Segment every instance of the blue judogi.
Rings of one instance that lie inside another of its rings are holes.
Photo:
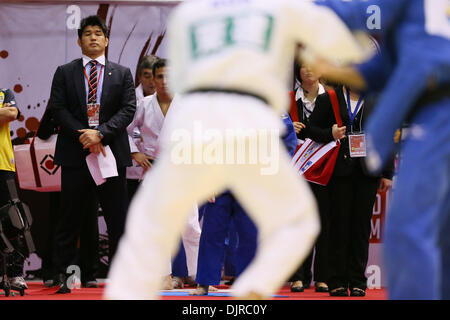
[[[206,204],[206,213],[204,217],[200,242],[196,282],[202,285],[219,285],[221,278],[221,272],[225,259],[225,239],[237,236],[238,245],[230,243],[227,250],[230,258],[235,260],[230,262],[234,265],[236,277],[240,274],[252,260],[256,251],[257,243],[257,230],[254,224],[244,210],[230,192],[228,191],[215,198],[215,202]],[[231,224],[234,224],[235,234],[228,234],[232,231]]]
[[[356,66],[368,84],[368,92],[382,91],[377,106],[366,127],[368,149],[367,166],[375,173],[379,172],[393,152],[394,146],[393,137],[396,130],[407,120],[410,124],[410,132],[402,146],[400,168],[390,209],[386,221],[384,255],[388,279],[389,298],[394,299],[450,299],[450,85],[450,2],[446,0],[377,0],[344,2],[332,0],[316,1],[333,9],[351,29],[367,31],[368,7],[377,4],[381,17],[381,30],[368,30],[379,35],[382,43],[381,53],[366,63]]]
[[[257,246],[257,228],[245,211],[234,197],[230,191],[226,191],[216,198],[214,203],[207,203],[201,207],[199,211],[205,211],[200,242],[196,282],[202,285],[216,285],[220,283],[221,277],[221,272],[224,261],[229,269],[234,269],[236,278],[242,273],[252,260],[256,252]],[[293,124],[288,114],[283,114],[282,119],[286,127],[286,132],[282,138],[288,153],[293,157],[297,143],[297,138]],[[224,242],[228,239],[228,247]]]

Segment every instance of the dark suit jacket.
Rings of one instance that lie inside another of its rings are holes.
[[[308,133],[310,138],[315,141],[323,143],[327,143],[334,140],[332,133],[332,127],[336,122],[328,92],[317,97],[315,108],[309,119],[310,128]],[[334,169],[333,175],[338,176],[348,176],[355,170],[362,170],[364,174],[369,175],[364,164],[363,158],[351,158],[349,150],[348,138],[341,139],[341,145]],[[364,131],[364,124],[369,117],[375,103],[368,103],[366,99],[354,120],[353,127],[353,132]],[[342,85],[335,88],[339,106],[340,114],[344,125],[348,126],[350,121],[346,102],[344,95]],[[382,174],[384,178],[392,179],[394,168],[394,162],[392,159],[388,164]]]
[[[79,139],[80,134],[76,130],[89,128],[86,104],[86,93],[82,61],[81,57],[69,63],[58,67],[53,78],[50,101],[52,113],[60,129],[56,146],[54,162],[59,165],[75,167],[81,167],[85,162],[85,158],[90,152],[83,149]],[[99,129],[104,136],[102,140],[103,145],[109,145],[115,157],[118,168],[132,165],[130,150],[126,128],[133,118],[136,107],[136,101],[134,83],[130,69],[106,60],[105,66],[99,118]]]
[[[50,107],[50,103],[49,103],[40,122],[40,124],[36,134],[39,138],[44,140],[49,139],[51,135],[56,134],[59,132],[58,127],[54,118],[52,114],[52,110]]]
[[[302,122],[305,126],[305,128],[300,131],[297,135],[297,138],[300,139],[305,140],[305,139],[310,137],[310,119],[306,117],[304,110],[304,105],[302,99],[298,99],[296,102],[297,111],[299,119],[299,122]]]

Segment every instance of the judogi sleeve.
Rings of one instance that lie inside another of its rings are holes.
[[[285,9],[288,17],[290,29],[294,38],[318,55],[332,62],[347,63],[362,62],[366,57],[360,45],[351,32],[340,18],[329,8],[322,6],[318,6],[311,3],[299,1],[288,1]]]
[[[135,142],[134,137],[134,129],[137,127],[139,130],[142,125],[144,121],[145,113],[145,109],[143,106],[145,99],[140,99],[142,100],[139,100],[136,107],[136,111],[133,119],[131,123],[128,125],[127,130],[131,153],[139,152],[139,150]]]
[[[393,65],[391,60],[383,45],[381,47],[381,51],[373,56],[371,59],[364,63],[360,64],[356,64],[355,67],[359,72],[364,79],[367,85],[367,89],[370,91],[379,91],[383,89],[385,85],[388,80],[389,76],[393,70]]]
[[[294,156],[295,150],[297,146],[297,138],[293,124],[291,119],[289,115],[287,114],[282,114],[282,119],[286,127],[286,131],[282,138],[285,145],[291,157]]]
[[[407,5],[407,0],[367,0],[363,1],[359,0],[348,1],[336,0],[315,0],[316,4],[328,7],[334,11],[346,24],[350,29],[368,31],[367,25],[369,16],[376,11],[374,10],[379,10],[380,14],[381,24],[380,29],[369,30],[375,33],[386,32],[395,21],[405,5]]]

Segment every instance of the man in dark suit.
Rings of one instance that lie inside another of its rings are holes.
[[[96,16],[90,16],[82,20],[78,32],[78,43],[82,51],[82,58],[58,67],[53,78],[50,101],[52,111],[56,121],[60,127],[55,153],[54,163],[61,165],[61,187],[62,207],[60,220],[57,226],[55,244],[55,262],[58,273],[59,294],[70,292],[66,272],[67,268],[75,260],[77,241],[81,229],[90,234],[79,238],[89,239],[88,243],[80,242],[80,246],[87,246],[91,252],[91,257],[98,255],[98,229],[97,216],[92,213],[98,197],[106,222],[109,236],[109,260],[113,257],[124,228],[127,204],[126,167],[131,165],[130,150],[126,128],[133,118],[136,106],[135,89],[130,69],[105,60],[105,50],[108,44],[107,29],[104,21]],[[118,176],[107,178],[105,182],[97,186],[92,177],[86,162],[86,157],[91,153],[106,156],[107,145],[111,150],[117,164]],[[81,281],[84,286],[97,286],[94,265],[81,266]]]

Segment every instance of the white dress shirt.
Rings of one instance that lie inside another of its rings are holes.
[[[86,94],[86,104],[88,100],[89,90],[89,85],[88,80],[92,66],[88,63],[93,60],[97,61],[97,66],[96,64],[97,72],[97,76],[99,76],[97,88],[97,97],[96,102],[100,104],[101,102],[102,89],[103,85],[104,74],[105,70],[104,71],[106,60],[105,55],[103,55],[95,59],[90,59],[92,58],[85,56],[87,55],[82,55],[83,66],[85,70],[86,74],[84,77],[85,86]]]
[[[308,100],[304,93],[303,89],[300,85],[296,92],[295,99],[297,102],[300,98],[302,100],[303,104],[304,107],[302,111],[306,116],[308,118],[309,118],[313,111],[315,106],[315,102],[317,98],[317,97],[312,101]],[[319,85],[318,95],[325,93],[325,89],[319,82],[318,87]]]

